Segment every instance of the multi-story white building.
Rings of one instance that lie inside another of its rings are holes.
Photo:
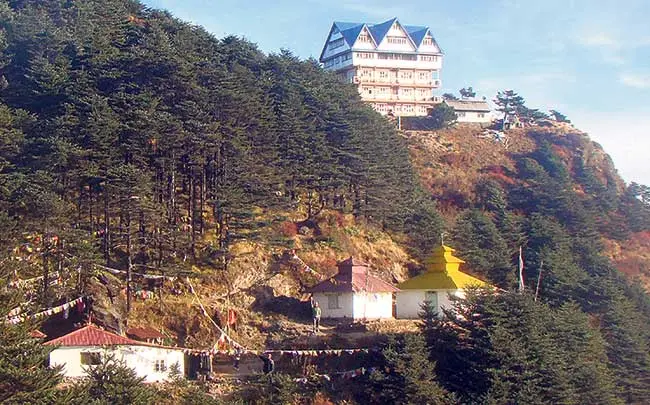
[[[401,116],[422,116],[427,114],[428,110],[441,101],[439,97],[434,96],[433,91],[441,86],[440,74],[443,54],[427,26],[403,26],[396,18],[377,24],[334,22],[320,56],[320,62],[324,64],[325,69],[335,71],[346,81],[357,84],[362,98],[382,114],[392,113]]]

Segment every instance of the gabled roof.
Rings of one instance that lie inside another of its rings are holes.
[[[396,21],[404,30],[407,37],[412,42],[416,49],[421,45],[424,38],[427,34],[431,34],[429,28],[425,26],[408,26],[402,25],[396,17],[384,22],[374,24],[370,23],[352,22],[345,22],[335,21],[333,24],[319,58],[321,62],[328,43],[335,29],[339,31],[348,45],[352,48],[356,42],[363,29],[366,27],[376,46],[381,43],[392,26]],[[440,48],[434,38],[434,43],[440,52]]]
[[[490,112],[491,110],[487,101],[481,100],[445,100],[445,103],[451,107],[456,111],[471,111],[486,112]]]
[[[364,27],[364,24],[358,24],[348,28],[342,29],[338,27],[341,34],[350,47],[354,45],[356,41]],[[351,24],[353,23],[348,23]]]
[[[148,327],[136,327],[127,329],[127,335],[132,337],[135,339],[143,340],[150,339],[162,339],[166,337],[163,334],[156,330],[152,328]]]
[[[340,274],[341,273],[312,287],[307,291],[312,293],[319,292],[333,292],[337,293],[352,292],[369,292],[373,293],[380,292],[396,292],[400,290],[395,286],[369,274],[358,273]]]
[[[382,23],[371,25],[370,24],[369,29],[378,46],[381,43],[388,32],[394,23],[397,22],[397,17],[389,20]]]
[[[351,257],[338,263],[339,272],[335,276],[323,281],[309,289],[308,292],[389,292],[395,292],[399,290],[389,283],[369,274],[369,265],[356,258]]]
[[[429,31],[429,28],[425,26],[403,26],[403,27],[418,48],[420,46],[424,38]]]
[[[88,325],[62,336],[44,343],[46,345],[69,346],[104,346],[127,345],[143,345],[143,342],[139,342],[102,329],[94,325]]]

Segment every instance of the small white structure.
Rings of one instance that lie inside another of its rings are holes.
[[[493,118],[489,104],[484,100],[445,100],[444,103],[453,108],[457,116],[457,122],[462,123],[471,123],[488,124],[492,122]]]
[[[64,365],[63,373],[64,377],[83,377],[87,375],[84,369],[101,363],[102,356],[112,354],[117,359],[124,361],[127,366],[133,369],[139,377],[144,377],[144,382],[156,382],[168,379],[172,364],[178,363],[181,374],[184,370],[185,356],[180,348],[165,347],[137,341],[106,331],[94,325],[87,325],[68,334],[44,343],[46,345],[59,346],[50,353],[50,366]]]
[[[442,309],[451,306],[449,295],[464,297],[464,289],[469,286],[486,286],[487,283],[459,270],[460,265],[465,261],[453,256],[454,249],[447,246],[441,245],[433,254],[426,264],[427,271],[400,284],[400,290],[396,295],[396,310],[398,319],[417,319],[422,309],[422,304],[427,303],[437,314],[442,314]]]
[[[335,276],[316,285],[309,290],[313,295],[313,299],[319,303],[323,318],[348,318],[355,321],[361,320],[393,318],[393,294],[399,290],[392,285],[380,279],[369,274],[369,265],[351,257],[337,264],[340,271]]]

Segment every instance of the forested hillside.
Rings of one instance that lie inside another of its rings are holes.
[[[501,294],[477,290],[440,320],[426,313],[420,334],[398,334],[382,341],[383,353],[366,362],[378,370],[335,388],[321,382],[297,388],[290,377],[281,376],[272,388],[255,386],[217,398],[250,400],[310,401],[317,391],[321,400],[396,403],[644,403],[650,395],[650,301],[640,283],[622,273],[647,277],[650,193],[646,186],[623,184],[605,153],[577,130],[556,126],[512,130],[509,147],[479,137],[473,128],[457,128],[422,134],[404,134],[360,101],[356,88],[341,83],[312,60],[303,61],[286,51],[266,56],[248,41],[235,37],[217,38],[162,11],[147,9],[135,0],[1,0],[0,7],[0,230],[1,320],[17,313],[31,314],[83,295],[94,298],[96,322],[119,331],[126,323],[148,322],[184,335],[182,345],[211,345],[218,338],[188,301],[176,297],[171,305],[131,303],[132,273],[190,277],[217,308],[226,301],[248,316],[235,336],[254,346],[290,338],[253,296],[262,283],[293,305],[286,313],[300,312],[301,287],[315,280],[294,272],[284,257],[293,248],[322,274],[331,273],[337,260],[354,254],[371,261],[388,281],[399,281],[422,270],[422,263],[443,232],[473,273],[498,287]],[[0,322],[0,402],[84,403],[113,389],[94,382],[57,390],[61,376],[41,366],[48,352],[27,333],[37,327],[68,330],[73,325]],[[128,383],[131,403],[211,401],[199,388],[177,381],[157,391]],[[525,259],[526,294],[514,292],[519,247]],[[32,289],[15,288],[7,282],[42,277]],[[106,268],[126,271],[125,279],[104,272]],[[128,370],[124,370],[114,382],[129,381]],[[157,288],[168,295],[170,286]],[[534,298],[540,272],[539,294]]]

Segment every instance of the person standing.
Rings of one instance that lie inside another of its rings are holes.
[[[263,361],[263,370],[264,374],[269,377],[268,378],[270,383],[274,383],[273,382],[272,374],[275,368],[274,361],[272,357],[271,353],[267,353],[264,355],[258,357]]]
[[[236,347],[233,358],[234,358],[233,367],[235,370],[239,370],[239,366],[241,358],[243,351],[241,347]]]
[[[313,302],[312,308],[313,324],[313,333],[315,334],[319,331],[320,327],[321,313],[321,309],[319,306],[318,302]]]

